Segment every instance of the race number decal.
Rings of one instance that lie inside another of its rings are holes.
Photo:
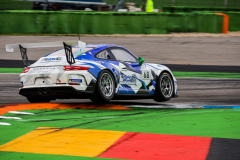
[[[150,72],[146,70],[142,72],[142,78],[145,79],[150,79]]]

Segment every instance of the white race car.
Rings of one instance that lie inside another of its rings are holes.
[[[65,99],[78,98],[76,99],[88,98],[95,102],[108,102],[113,99],[153,99],[158,102],[170,100],[173,97],[177,97],[177,81],[168,67],[159,64],[145,63],[142,57],[138,58],[125,48],[117,45],[107,44],[89,44],[79,41],[67,41],[65,42],[29,43],[17,44],[7,44],[5,49],[9,52],[13,52],[13,49],[20,48],[22,57],[25,67],[20,75],[20,79],[21,87],[18,94],[25,96],[30,103],[39,102],[49,102],[56,99]],[[29,63],[27,55],[27,48],[52,47],[57,47],[55,46],[64,47],[63,48],[48,54],[32,64]]]

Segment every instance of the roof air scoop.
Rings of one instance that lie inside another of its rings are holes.
[[[78,47],[81,48],[86,48],[86,43],[81,41],[78,41]]]

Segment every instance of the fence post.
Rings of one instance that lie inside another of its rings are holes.
[[[225,14],[219,13],[214,13],[222,16],[223,16],[223,22],[222,33],[227,34],[228,33],[229,21],[229,16]]]
[[[227,7],[228,3],[228,0],[225,0],[224,7]]]
[[[175,0],[172,0],[172,6],[174,6]]]
[[[45,3],[43,3],[43,10],[47,11],[48,1],[49,0],[45,0]]]

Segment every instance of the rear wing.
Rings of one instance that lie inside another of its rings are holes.
[[[30,43],[12,44],[6,44],[6,51],[9,52],[14,52],[14,49],[20,49],[21,54],[24,65],[26,67],[30,65],[30,63],[27,56],[27,48],[35,48],[52,47],[64,47],[67,61],[70,65],[74,63],[75,63],[75,61],[74,57],[72,53],[72,47],[73,45],[77,45],[80,48],[84,48],[86,47],[86,43],[81,41],[68,41],[62,42],[64,41],[59,41],[57,42],[52,42],[34,43]]]

